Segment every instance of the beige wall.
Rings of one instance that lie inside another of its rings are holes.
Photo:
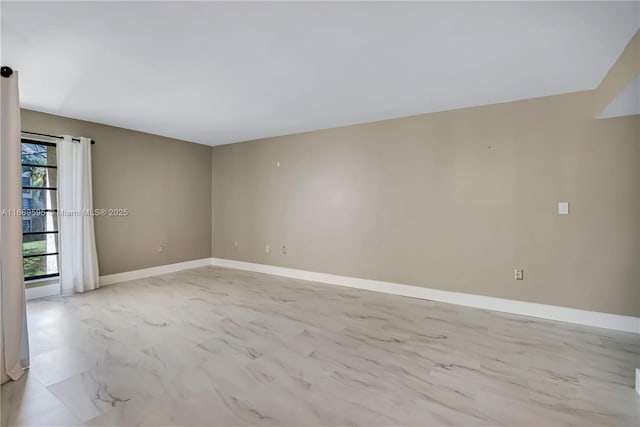
[[[211,257],[211,176],[210,147],[134,131],[56,116],[22,109],[22,130],[52,134],[67,134],[90,137],[97,141],[92,150],[93,186],[94,204],[95,208],[128,208],[130,213],[128,217],[96,217],[95,222],[97,249],[101,275],[110,274],[184,261]],[[158,245],[165,245],[164,253],[157,253]]]
[[[593,121],[594,92],[585,92],[425,115],[235,144],[213,148],[213,256],[219,257],[366,278],[627,315],[640,315],[640,155],[640,116]],[[570,216],[557,215],[557,202],[570,201]],[[514,281],[514,268],[525,269],[525,281]],[[281,246],[286,245],[289,253],[282,255]],[[270,254],[264,253],[267,243],[272,249]]]
[[[37,132],[88,136],[98,141],[93,147],[94,205],[101,208],[129,208],[130,217],[96,218],[96,233],[101,275],[213,256],[367,278],[628,315],[640,315],[640,116],[593,121],[594,91],[431,114],[211,148],[138,132],[26,110],[22,111],[23,129]],[[557,201],[570,201],[571,215],[557,216]],[[525,281],[513,281],[513,268],[525,269]],[[263,249],[268,243],[272,249],[269,255]],[[282,255],[281,246],[286,245],[289,253]],[[164,244],[164,254],[155,250]]]

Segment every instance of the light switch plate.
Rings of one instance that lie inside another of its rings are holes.
[[[569,203],[567,202],[559,202],[558,205],[558,214],[561,215],[568,215],[569,213]]]

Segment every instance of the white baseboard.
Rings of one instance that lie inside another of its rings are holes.
[[[200,259],[165,265],[125,272],[102,276],[99,279],[100,286],[104,286],[122,282],[144,278],[195,268],[203,267],[211,265],[211,258],[206,258],[204,259]]]
[[[391,294],[454,304],[514,314],[615,330],[640,334],[640,318],[543,304],[447,291],[416,286],[321,273],[268,265],[216,258],[211,258],[210,265],[270,274],[299,279],[367,290]]]

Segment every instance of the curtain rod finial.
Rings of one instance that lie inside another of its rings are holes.
[[[2,75],[2,77],[10,77],[13,73],[13,71],[11,67],[6,66],[2,66],[0,69],[0,75]]]

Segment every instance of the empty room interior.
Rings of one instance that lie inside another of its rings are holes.
[[[1,426],[640,426],[640,1],[498,2],[422,2],[4,1],[0,2],[1,48],[0,242]]]

